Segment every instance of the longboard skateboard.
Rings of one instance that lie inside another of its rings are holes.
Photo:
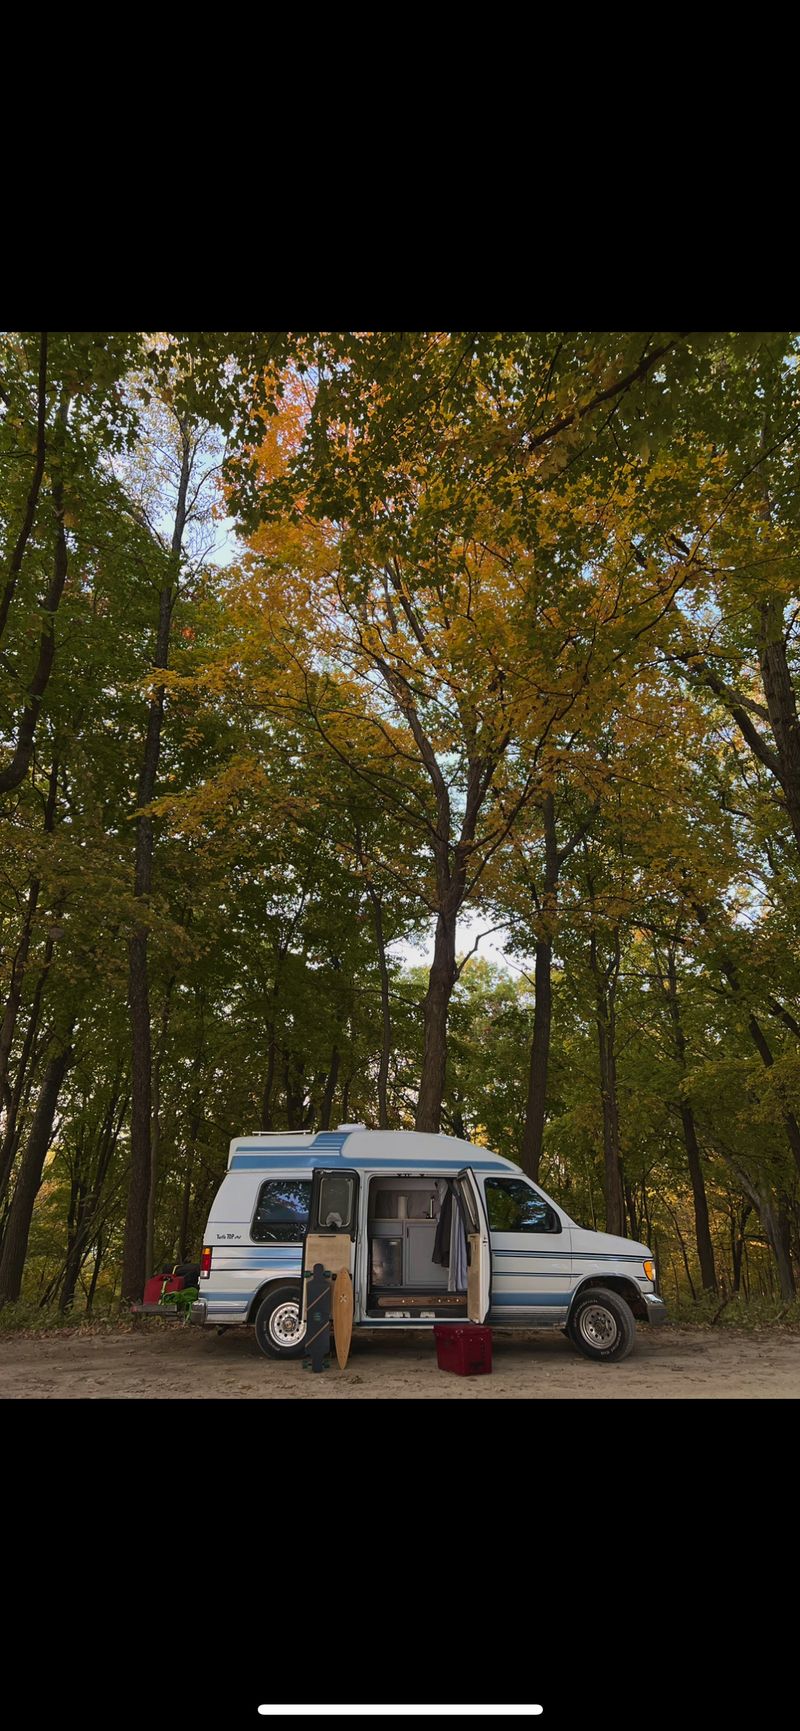
[[[346,1269],[340,1269],[335,1278],[332,1303],[334,1336],[337,1358],[340,1370],[345,1370],[348,1359],[351,1341],[353,1318],[353,1287],[350,1272]]]
[[[326,1361],[329,1350],[331,1319],[331,1286],[329,1273],[320,1262],[316,1262],[311,1272],[304,1276],[308,1283],[306,1299],[307,1326],[304,1347],[304,1357],[314,1372],[320,1372],[327,1368]]]

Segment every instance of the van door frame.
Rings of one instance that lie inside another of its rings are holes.
[[[354,1287],[354,1299],[356,1288],[356,1259],[360,1233],[361,1172],[356,1168],[350,1167],[321,1166],[313,1168],[307,1230],[304,1238],[301,1266],[300,1322],[306,1319],[306,1295],[307,1291],[306,1272],[310,1273],[314,1263],[308,1264],[308,1245],[312,1242],[314,1262],[321,1260],[326,1244],[330,1246],[329,1254],[334,1274],[342,1267],[348,1267]],[[335,1176],[352,1178],[354,1186],[349,1220],[341,1228],[324,1226],[319,1223],[320,1199],[323,1179]]]
[[[486,1324],[491,1311],[492,1299],[492,1246],[485,1200],[474,1168],[464,1167],[456,1176],[459,1200],[465,1215],[472,1213],[472,1229],[467,1232],[469,1252],[467,1309],[469,1322]],[[477,1317],[470,1314],[471,1309],[469,1279],[470,1270],[474,1273],[473,1257],[477,1251],[479,1262],[479,1295],[476,1307],[480,1313]]]

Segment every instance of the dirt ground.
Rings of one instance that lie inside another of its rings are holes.
[[[579,1356],[560,1333],[493,1333],[493,1375],[467,1378],[439,1372],[432,1336],[400,1331],[387,1341],[376,1334],[355,1338],[346,1371],[340,1372],[333,1356],[330,1369],[316,1376],[299,1361],[280,1363],[262,1356],[249,1329],[229,1328],[222,1332],[143,1322],[133,1332],[61,1333],[40,1337],[0,1336],[0,1399],[270,1399],[498,1399],[800,1398],[800,1333],[769,1329],[748,1334],[663,1327],[658,1331],[640,1327],[635,1352],[621,1364],[595,1365]]]

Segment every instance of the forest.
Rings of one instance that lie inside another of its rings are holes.
[[[0,335],[0,1306],[7,1317],[121,1314],[160,1267],[196,1256],[232,1136],[260,1129],[323,1129],[342,1121],[463,1136],[514,1160],[580,1223],[651,1244],[664,1297],[677,1314],[716,1315],[723,1304],[787,1315],[800,1281],[800,518],[798,333],[788,332],[9,332]]]

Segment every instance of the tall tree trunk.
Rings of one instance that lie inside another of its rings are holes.
[[[270,995],[271,1003],[266,1023],[268,1034],[268,1061],[267,1074],[263,1090],[261,1116],[261,1130],[268,1131],[273,1130],[273,1092],[279,1045],[277,1037],[278,1007],[284,964],[301,919],[313,878],[313,869],[308,875],[302,886],[299,902],[293,913],[289,927],[278,946],[275,967],[275,975]]]
[[[268,1032],[268,1060],[267,1073],[263,1087],[260,1128],[264,1131],[270,1131],[273,1127],[272,1100],[275,1074],[277,1050],[277,1040],[276,1025],[273,1019],[267,1024]]]
[[[554,797],[549,792],[542,803],[545,849],[544,891],[542,912],[546,925],[539,933],[536,944],[534,980],[535,990],[533,1035],[530,1056],[526,1108],[521,1149],[521,1166],[534,1181],[538,1180],[543,1147],[552,1016],[552,924],[556,911],[558,881],[561,862],[557,845]]]
[[[64,518],[63,457],[68,412],[70,399],[64,395],[59,406],[58,417],[58,431],[51,458],[53,473],[51,492],[55,521],[55,543],[53,573],[41,610],[42,622],[37,663],[27,689],[24,708],[18,724],[16,744],[12,756],[0,773],[0,793],[10,791],[19,786],[29,769],[33,755],[35,735],[46,690],[51,676],[56,650],[55,623],[68,573],[68,558]]]
[[[58,1308],[61,1313],[65,1313],[73,1305],[75,1289],[86,1248],[86,1211],[82,1201],[76,1219],[75,1228],[70,1237]]]
[[[668,1212],[672,1220],[681,1251],[687,1278],[693,1302],[696,1301],[697,1295],[692,1275],[685,1242],[678,1219],[670,1205],[665,1203]]]
[[[795,1284],[793,1272],[781,1231],[780,1220],[780,1209],[774,1197],[764,1186],[753,1181],[738,1157],[721,1147],[718,1151],[735,1175],[743,1191],[754,1207],[759,1217],[769,1246],[773,1253],[778,1273],[782,1296],[791,1302],[795,1295]]]
[[[541,938],[536,941],[534,975],[535,989],[533,1037],[530,1052],[527,1095],[520,1161],[522,1168],[534,1181],[538,1181],[543,1146],[552,1016],[552,942]]]
[[[380,980],[382,1039],[377,1082],[379,1129],[389,1128],[388,1101],[388,1079],[391,1048],[390,981],[387,961],[383,915],[383,894],[373,885],[360,823],[354,825],[355,852],[363,875],[371,905]]]
[[[8,1082],[10,1056],[16,1030],[33,925],[41,885],[38,877],[30,883],[22,930],[12,965],[9,993],[0,1029],[0,1107],[7,1115],[11,1102],[11,1093]]]
[[[787,652],[782,598],[763,602],[760,618],[760,664],[765,698],[778,758],[779,776],[786,808],[797,844],[800,849],[800,721]]]
[[[797,1169],[800,1174],[800,1125],[782,1090],[778,1094],[789,1144]],[[774,1062],[772,1051],[755,1014],[751,1010],[748,1025],[751,1037],[765,1066],[770,1069]],[[722,947],[718,964],[722,973],[728,980],[734,994],[740,995],[742,991],[738,968],[732,957]],[[706,926],[709,921],[709,909],[694,903],[694,910],[700,926]]]
[[[97,1235],[93,1268],[89,1291],[87,1297],[86,1312],[87,1316],[91,1314],[93,1306],[96,1288],[104,1253],[103,1234],[103,1229],[99,1228]]]
[[[613,1014],[606,1016],[601,1011],[598,1015],[598,1037],[603,1116],[604,1160],[604,1188],[606,1231],[616,1235],[624,1235],[624,1215],[620,1163],[620,1141],[615,1044],[615,1022]]]
[[[0,1249],[2,1244],[10,1201],[9,1193],[16,1158],[22,1138],[28,1105],[36,1071],[35,1063],[27,1063],[27,1057],[23,1068],[22,1060],[19,1067],[0,1159],[0,1208],[2,1215],[0,1222]]]
[[[99,1234],[102,1209],[103,1189],[128,1106],[128,1095],[122,1092],[122,1076],[118,1071],[100,1127],[93,1173],[81,1182],[79,1201],[74,1233],[71,1237],[63,1279],[64,1283],[59,1302],[59,1310],[65,1312],[73,1303],[76,1284],[90,1249],[93,1237]],[[84,1192],[85,1182],[89,1186]]]
[[[17,1023],[33,926],[41,885],[39,877],[31,879],[22,931],[12,966],[10,989],[0,1030],[0,1108],[8,1112],[11,1102],[11,1096],[8,1084],[9,1061]],[[53,833],[57,792],[58,760],[54,759],[50,773],[44,819],[44,833]]]
[[[391,1048],[390,984],[386,953],[381,895],[368,883],[368,892],[371,900],[381,989],[381,1011],[382,1039],[377,1084],[380,1129],[389,1129],[388,1096],[388,1078]]]
[[[634,1193],[626,1173],[624,1161],[620,1160],[620,1167],[624,1196],[630,1230],[630,1235],[635,1242],[640,1240],[639,1226]]]
[[[60,1090],[72,1057],[70,1042],[74,1023],[71,1023],[60,1051],[48,1060],[30,1133],[20,1167],[4,1239],[0,1268],[0,1302],[19,1298],[34,1206],[41,1182],[45,1159],[50,1145]]]
[[[146,928],[138,924],[129,943],[129,1010],[132,1038],[131,1054],[132,1065],[131,1164],[123,1250],[122,1298],[131,1302],[141,1299],[146,1277],[147,1214],[150,1189],[151,1069],[151,1037],[148,981]]]
[[[422,1068],[415,1122],[415,1130],[436,1133],[440,1130],[442,1101],[445,1085],[447,1050],[447,1022],[450,999],[457,979],[456,962],[456,942],[457,920],[455,913],[440,911],[437,918],[433,963],[430,970],[428,989],[423,1004],[424,1038]]]
[[[305,1070],[305,1060],[290,1049],[283,1048],[283,1059],[284,1085],[288,1131],[300,1131],[303,1127],[304,1104],[306,1095],[304,1074]]]
[[[707,1196],[693,1109],[682,1095],[678,1102],[693,1196],[696,1241],[703,1289],[718,1292],[717,1279],[710,1229]],[[670,943],[667,956],[667,997],[675,1048],[682,1075],[686,1073],[686,1044],[677,989],[677,970],[674,946]]]
[[[543,831],[545,843],[543,893],[538,902],[539,920],[535,950],[534,984],[535,988],[533,1035],[530,1056],[525,1118],[521,1147],[521,1164],[524,1171],[537,1182],[539,1176],[546,1118],[548,1074],[552,1023],[552,947],[558,908],[558,887],[561,868],[590,828],[596,813],[595,807],[562,847],[558,846],[554,794],[548,791],[542,802]]]
[[[693,1110],[686,1100],[681,1100],[680,1113],[693,1197],[695,1224],[695,1234],[703,1289],[717,1293],[718,1287],[712,1240],[711,1241],[707,1196]]]
[[[200,1039],[193,1063],[194,1085],[192,1111],[189,1126],[189,1148],[183,1187],[176,1260],[181,1262],[190,1260],[191,1246],[189,1232],[192,1195],[192,1184],[196,1147],[204,1116],[202,1078],[205,1054],[204,1009],[204,994],[202,988],[198,994],[200,1014]]]
[[[790,1302],[796,1297],[796,1286],[788,1250],[781,1211],[770,1198],[762,1201],[761,1216],[765,1232],[773,1252],[779,1280],[781,1295],[783,1299]]]
[[[32,1057],[35,1039],[39,1024],[43,994],[54,952],[54,939],[51,932],[46,943],[44,960],[35,989],[9,1107],[7,1111],[5,1130],[0,1150],[0,1206],[4,1204],[20,1139],[22,1120],[31,1088],[36,1059]]]
[[[384,655],[370,650],[371,656],[406,721],[431,784],[436,804],[436,822],[431,841],[437,896],[437,920],[433,959],[423,1009],[424,1034],[422,1066],[415,1122],[416,1130],[439,1133],[447,1063],[447,1020],[450,1001],[458,976],[455,958],[457,920],[460,909],[488,859],[487,854],[476,868],[475,841],[479,817],[498,767],[510,742],[510,729],[487,751],[480,750],[472,724],[465,725],[467,772],[463,812],[457,841],[453,842],[453,815],[447,778],[417,710],[414,691],[403,666],[389,663]],[[426,629],[416,615],[396,560],[387,571],[386,600],[392,635],[397,632],[397,622],[388,587],[393,586],[399,605],[426,656],[433,654]]]
[[[22,524],[9,564],[7,577],[0,603],[0,640],[4,633],[11,604],[20,572],[27,543],[32,532],[45,464],[46,452],[46,403],[48,340],[48,333],[42,332],[40,336],[40,349],[37,400],[37,424],[36,459]]]
[[[154,1077],[153,1096],[153,1106],[151,1122],[150,1157],[150,1166],[146,1234],[146,1258],[145,1263],[146,1279],[154,1273],[155,1218],[161,1134],[160,1103],[158,1088]]]
[[[646,1188],[646,1184],[643,1180],[642,1185],[642,1209],[645,1227],[646,1237],[646,1241],[648,1245],[652,1245],[652,1231],[647,1192]]]
[[[192,1142],[189,1151],[183,1188],[177,1250],[177,1262],[188,1261],[191,1247],[189,1243],[189,1225],[192,1189],[192,1179],[194,1159],[194,1147]]]
[[[743,1254],[745,1246],[745,1232],[747,1221],[752,1211],[752,1205],[748,1202],[742,1206],[738,1218],[731,1218],[732,1279],[732,1289],[737,1295],[741,1287]]]
[[[130,1302],[140,1300],[146,1279],[148,1202],[151,1184],[152,1063],[148,960],[148,927],[144,920],[136,920],[129,944],[129,1008],[132,1042],[132,1088],[130,1177],[123,1251],[122,1300]],[[147,909],[152,887],[153,821],[147,810],[154,796],[160,755],[165,696],[165,685],[159,684],[150,700],[142,766],[138,785],[134,897]],[[169,579],[161,590],[154,670],[165,670],[168,665],[170,632],[186,518],[192,443],[185,425],[181,424],[182,461],[172,540]]]
[[[604,1191],[606,1231],[615,1235],[624,1236],[625,1223],[620,1156],[620,1142],[615,1044],[616,1040],[615,1005],[616,980],[620,961],[619,934],[614,932],[614,954],[608,967],[604,968],[599,961],[596,935],[593,931],[590,942],[590,967],[595,981],[595,1011],[599,1056],[600,1087],[602,1107],[604,1156]]]
[[[171,996],[175,980],[174,974],[167,983],[162,1011],[160,1037],[152,1074],[152,1104],[149,1187],[147,1215],[146,1264],[146,1277],[152,1276],[154,1269],[155,1214],[161,1139],[161,1071],[169,1021]]]
[[[454,1106],[452,1112],[452,1132],[455,1137],[460,1140],[465,1141],[469,1140],[466,1124],[463,1111],[463,1102],[457,1101]]]
[[[800,1174],[800,1124],[784,1098],[782,1098],[782,1113],[790,1148],[798,1171]],[[749,1028],[753,1041],[765,1067],[770,1068],[775,1064],[773,1054],[755,1014],[751,1013],[749,1019]]]
[[[332,1049],[330,1067],[326,1078],[320,1113],[320,1129],[326,1131],[330,1128],[330,1121],[340,1065],[340,1053],[338,1047],[335,1043]]]

